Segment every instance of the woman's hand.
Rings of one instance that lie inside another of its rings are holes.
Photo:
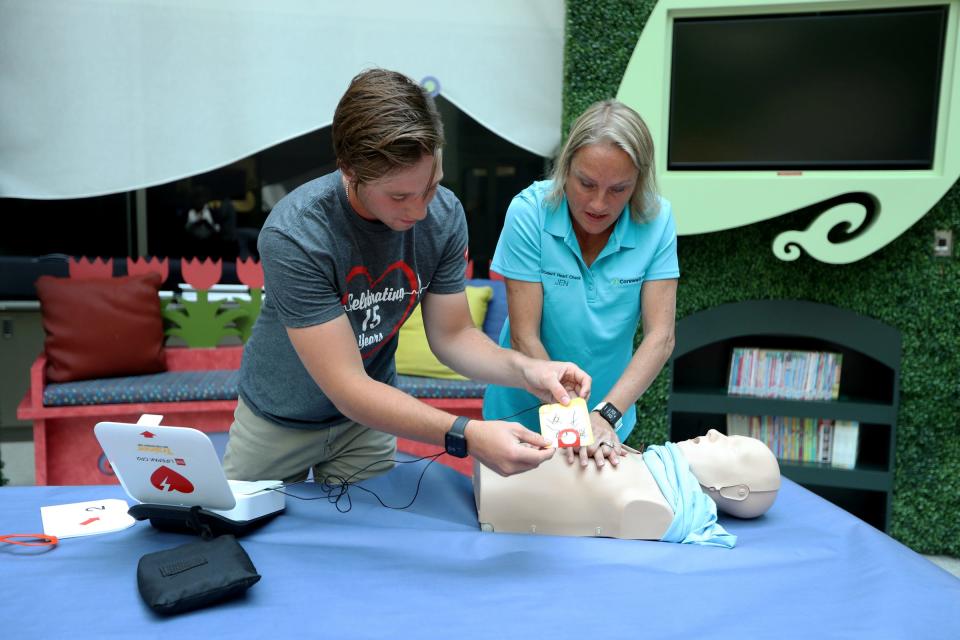
[[[590,412],[591,427],[594,437],[594,443],[588,447],[575,447],[565,448],[565,454],[568,463],[573,464],[575,457],[579,457],[581,466],[587,466],[592,458],[598,467],[603,467],[605,459],[609,459],[610,463],[615,466],[619,464],[620,458],[625,455],[623,446],[611,425],[596,412]]]

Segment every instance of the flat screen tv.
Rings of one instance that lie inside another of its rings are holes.
[[[929,170],[933,165],[948,9],[946,5],[879,10],[843,11],[722,17],[677,18],[673,21],[667,161],[668,170]]]

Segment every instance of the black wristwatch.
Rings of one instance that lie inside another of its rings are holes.
[[[615,431],[622,426],[622,412],[617,409],[611,402],[602,402],[591,410],[599,413],[602,418],[612,426]]]
[[[467,441],[465,435],[465,429],[470,419],[466,417],[461,416],[456,418],[452,426],[445,436],[445,447],[446,453],[459,458],[464,458],[468,455],[467,448]]]

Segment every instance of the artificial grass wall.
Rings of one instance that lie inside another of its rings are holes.
[[[897,428],[896,470],[891,534],[918,552],[960,556],[960,258],[932,258],[933,229],[960,230],[960,184],[956,184],[936,206],[901,237],[869,257],[849,265],[827,265],[805,255],[795,262],[783,262],[773,255],[770,244],[780,231],[807,226],[799,213],[728,231],[678,238],[681,277],[678,294],[677,319],[720,304],[755,299],[801,299],[835,305],[880,320],[898,329],[902,335],[901,392]],[[655,0],[568,0],[564,73],[564,131],[591,102],[615,96],[622,76],[646,20],[655,5]],[[638,423],[630,442],[663,442],[667,437],[668,370],[664,371],[638,403]]]

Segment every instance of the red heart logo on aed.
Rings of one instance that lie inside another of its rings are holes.
[[[408,288],[401,286],[405,293],[409,293],[409,301],[399,321],[386,336],[367,347],[360,345],[361,354],[363,359],[367,359],[375,353],[395,335],[411,313],[418,297],[417,277],[412,268],[401,260],[390,265],[379,278],[374,279],[366,267],[358,266],[351,269],[346,278],[346,283],[349,288],[350,281],[359,276],[365,277],[369,283],[366,292],[360,294],[358,299],[350,300],[350,292],[345,293],[342,298],[342,303],[347,312],[369,312],[372,302],[367,302],[366,299],[374,300],[378,297],[375,288],[379,285],[384,286],[384,280],[391,272],[399,270],[406,277]]]
[[[152,485],[159,490],[168,492],[177,491],[183,493],[192,493],[194,490],[194,486],[187,478],[173,470],[165,466],[160,466],[151,474],[150,479]]]

